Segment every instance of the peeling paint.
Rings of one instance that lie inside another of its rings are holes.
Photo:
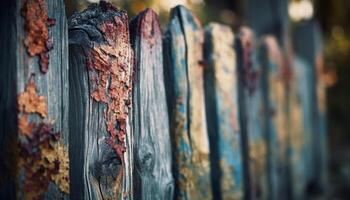
[[[49,60],[49,56],[48,52],[53,48],[53,41],[49,38],[49,34],[48,27],[55,25],[55,19],[48,18],[47,6],[45,0],[26,0],[21,11],[22,11],[22,15],[25,19],[25,23],[24,27],[27,34],[25,39],[24,44],[27,49],[28,54],[31,56],[39,56],[39,60],[40,68],[41,72],[45,74],[48,70]]]

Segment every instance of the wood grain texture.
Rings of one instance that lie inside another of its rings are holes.
[[[91,4],[84,12],[74,14],[69,20],[69,47],[70,53],[69,57],[70,65],[69,77],[70,83],[70,114],[69,123],[70,131],[74,133],[70,135],[71,183],[71,199],[133,199],[132,186],[133,160],[131,124],[128,114],[130,107],[126,105],[131,103],[131,93],[129,93],[131,81],[132,63],[132,50],[129,42],[128,19],[126,12],[118,10],[108,3],[102,2],[98,4]]]
[[[268,199],[268,162],[267,147],[268,141],[264,130],[265,124],[264,116],[265,116],[264,98],[265,92],[262,81],[262,69],[258,62],[257,53],[257,46],[255,36],[252,30],[247,27],[241,27],[236,43],[237,58],[239,75],[239,90],[240,88],[239,99],[240,116],[241,122],[242,140],[246,139],[246,146],[243,146],[243,150],[248,153],[244,153],[246,161],[245,169],[247,170],[245,178],[245,199]]]
[[[259,62],[262,68],[263,89],[265,93],[264,96],[264,105],[263,118],[265,119],[264,126],[265,135],[267,140],[267,150],[268,162],[267,166],[268,170],[268,187],[269,192],[268,199],[284,199],[289,195],[287,192],[288,177],[287,172],[288,161],[287,150],[289,144],[287,114],[287,109],[286,80],[289,76],[286,73],[282,54],[275,38],[271,36],[267,36],[264,41],[261,47],[259,47]]]
[[[25,183],[32,181],[36,182],[43,179],[40,173],[35,176],[35,180],[29,180],[25,170],[21,166],[18,177],[17,198],[16,194],[14,180],[8,176],[16,174],[16,167],[18,160],[14,160],[16,155],[16,151],[17,139],[22,142],[28,140],[21,134],[17,134],[19,125],[17,119],[21,115],[17,109],[17,95],[24,92],[29,81],[32,80],[36,87],[37,94],[43,97],[47,105],[47,115],[44,119],[39,117],[34,113],[29,116],[30,123],[48,123],[48,121],[53,121],[53,132],[59,132],[61,139],[57,142],[63,145],[68,159],[68,93],[68,43],[67,28],[64,2],[60,0],[46,0],[44,6],[39,8],[44,12],[47,12],[49,18],[53,18],[56,22],[54,26],[48,28],[48,36],[53,43],[53,49],[48,52],[49,58],[49,68],[46,74],[41,73],[39,67],[38,56],[30,57],[24,44],[24,41],[28,33],[25,29],[25,18],[21,16],[23,6],[26,1],[20,0],[10,0],[1,2],[0,20],[5,27],[0,32],[0,45],[3,50],[0,60],[1,64],[0,105],[1,109],[0,122],[0,130],[1,134],[0,139],[2,156],[1,160],[5,161],[0,168],[0,177],[6,177],[5,185],[0,186],[0,199],[25,199],[37,190],[33,188],[29,191],[25,191]],[[40,190],[44,190],[43,199],[68,199],[68,194],[61,191],[60,186],[49,179],[49,184],[40,186]],[[34,148],[40,148],[35,145],[33,141],[26,143],[33,148],[27,151],[34,151]],[[37,166],[38,160],[33,160],[32,166]],[[45,155],[41,149],[35,151],[41,151],[41,156]],[[69,182],[65,182],[67,187]],[[34,0],[34,4],[38,3]]]
[[[171,17],[164,41],[165,45],[165,72],[167,80],[167,95],[170,118],[171,136],[172,138],[174,163],[173,168],[175,180],[175,199],[212,199],[211,192],[208,137],[206,125],[204,101],[203,74],[203,69],[200,63],[202,60],[202,52],[203,34],[198,21],[186,8],[179,6],[171,10]]]
[[[213,23],[207,26],[205,30],[205,59],[207,66],[205,72],[205,88],[206,100],[207,122],[209,132],[211,156],[210,155],[213,193],[213,199],[243,199],[243,168],[241,146],[241,137],[238,116],[238,86],[237,81],[238,77],[236,61],[236,54],[233,47],[234,39],[234,35],[229,27]]]
[[[136,18],[131,21],[130,27],[133,47],[135,55],[135,70],[133,92],[133,147],[134,151],[133,155],[135,165],[133,174],[134,194],[134,199],[147,199],[151,200],[162,199],[173,199],[174,189],[174,185],[171,167],[172,162],[170,136],[169,121],[165,89],[163,66],[162,35],[157,15],[154,11],[147,9],[139,14]]]

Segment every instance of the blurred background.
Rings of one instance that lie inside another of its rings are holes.
[[[273,27],[278,38],[284,35],[290,35],[293,28],[307,23],[311,21],[316,24],[320,31],[322,39],[321,43],[324,59],[324,78],[327,88],[327,135],[329,159],[329,182],[330,187],[328,192],[332,199],[350,199],[350,135],[348,132],[350,129],[350,36],[350,0],[293,0],[285,1],[289,5],[279,5],[284,1],[275,0],[111,0],[116,6],[127,10],[131,18],[142,10],[149,7],[155,10],[159,14],[161,22],[164,26],[168,19],[170,9],[178,4],[184,5],[191,9],[201,20],[203,24],[213,21],[229,25],[236,31],[239,26],[244,25],[250,25],[255,22],[251,20],[255,12],[263,12],[267,5],[269,7],[271,18],[280,18],[286,16],[285,22],[283,24],[287,27]],[[66,0],[67,12],[69,16],[74,12],[83,10],[90,3],[98,2],[98,0]],[[280,9],[281,6],[288,8],[287,10]],[[270,32],[262,30],[261,34]]]

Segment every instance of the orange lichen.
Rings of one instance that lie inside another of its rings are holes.
[[[28,114],[32,113],[36,113],[40,114],[41,117],[46,117],[47,115],[47,106],[45,97],[37,95],[36,87],[32,77],[27,85],[25,92],[22,92],[22,93],[18,95],[18,108],[20,112]]]
[[[123,161],[123,154],[125,150],[126,119],[127,119],[129,107],[131,103],[131,83],[132,71],[130,65],[132,61],[132,51],[129,42],[127,13],[121,12],[121,17],[116,17],[99,25],[99,30],[104,34],[105,43],[95,43],[92,48],[88,57],[88,68],[92,75],[91,80],[93,89],[90,95],[92,99],[98,102],[104,103],[108,106],[105,112],[105,120],[108,133],[109,131],[110,137],[107,142],[115,151],[121,160]],[[110,4],[105,2],[101,2],[101,6],[105,9],[116,9]]]
[[[28,120],[28,116],[26,115],[21,115],[18,119],[19,132],[22,134],[26,135],[30,135],[32,133],[35,126],[34,124],[29,122]]]
[[[62,144],[58,143],[59,144],[55,145],[53,149],[42,149],[42,154],[50,164],[57,162],[55,161],[59,161],[60,167],[59,165],[58,171],[57,173],[53,173],[51,176],[51,180],[56,183],[56,184],[62,192],[69,194],[69,159],[68,154],[65,148]]]
[[[48,69],[49,62],[49,58],[48,51],[53,47],[52,42],[49,38],[48,26],[53,26],[56,20],[48,18],[47,8],[45,0],[26,0],[22,9],[22,15],[25,19],[25,28],[27,35],[24,41],[25,46],[27,47],[27,51],[30,56],[39,56],[40,69],[42,73],[46,73]]]
[[[53,142],[57,142],[58,138],[58,133],[53,132],[52,124],[39,123],[41,124],[35,124],[35,128],[31,134],[23,138],[23,139],[20,143],[20,158],[19,163],[20,169],[25,169],[25,179],[23,187],[23,195],[25,195],[25,199],[41,199],[47,189],[50,182],[52,178],[52,174],[56,174],[59,172],[60,162],[59,160],[51,160],[47,158],[51,156],[47,152],[47,151],[51,152],[54,151]]]
[[[18,108],[19,112],[18,123],[18,129],[20,134],[19,147],[19,169],[24,172],[25,180],[21,189],[23,193],[19,194],[21,199],[42,199],[51,181],[57,184],[60,190],[65,193],[69,192],[69,180],[68,172],[69,164],[68,154],[58,142],[60,135],[58,132],[54,132],[53,128],[53,124],[45,119],[47,115],[47,107],[46,100],[44,97],[37,94],[33,76],[32,76],[27,85],[25,91],[18,95]],[[39,118],[39,122],[32,121],[38,113],[43,118]]]

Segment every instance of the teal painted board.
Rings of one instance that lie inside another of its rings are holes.
[[[241,137],[238,116],[239,116],[238,101],[238,93],[236,55],[234,48],[234,35],[229,27],[211,22],[205,29],[205,61],[206,65],[205,72],[205,85],[207,121],[210,143],[210,157],[212,178],[213,196],[214,199],[243,199],[243,166],[241,150]]]
[[[312,134],[311,144],[312,148],[312,161],[311,166],[314,170],[310,171],[311,180],[308,181],[309,189],[308,193],[316,193],[314,192],[325,190],[327,186],[327,152],[326,107],[326,95],[325,90],[326,86],[323,77],[324,74],[321,35],[318,24],[315,20],[309,20],[297,24],[294,28],[292,33],[293,39],[293,48],[296,56],[303,60],[310,68],[311,72],[308,78],[311,86],[310,93],[310,97],[312,118],[311,122],[312,126],[311,134]]]
[[[168,113],[165,90],[163,67],[162,35],[157,14],[152,9],[147,9],[136,16],[131,22],[130,27],[131,39],[135,57],[133,92],[133,110],[132,115],[134,162],[135,163],[133,175],[133,194],[134,199],[173,199],[173,192],[174,188],[171,167],[172,162]]]
[[[259,48],[259,62],[262,68],[262,82],[264,94],[263,100],[264,104],[263,114],[265,119],[264,126],[265,135],[267,142],[267,152],[268,160],[267,158],[268,178],[268,199],[285,199],[289,197],[287,185],[289,184],[287,172],[288,160],[287,152],[289,139],[288,137],[287,104],[286,83],[285,81],[288,77],[284,69],[282,54],[275,38],[271,36],[268,36],[263,39],[263,43]]]
[[[299,58],[295,58],[293,62],[291,63],[292,75],[289,85],[289,94],[288,98],[289,108],[289,127],[294,127],[290,129],[290,141],[289,152],[291,184],[291,190],[293,199],[302,199],[306,198],[305,193],[307,190],[308,184],[311,180],[312,168],[309,166],[312,166],[312,126],[311,99],[312,89],[310,80],[311,68],[307,63]]]
[[[187,190],[187,185],[189,181],[186,178],[185,171],[180,171],[180,169],[187,169],[188,173],[192,171],[191,157],[192,151],[190,146],[190,142],[188,134],[188,118],[187,114],[188,110],[188,106],[187,102],[188,96],[188,84],[187,80],[186,57],[185,59],[186,51],[184,36],[181,31],[181,26],[178,18],[174,18],[169,23],[167,31],[165,34],[164,45],[164,68],[166,80],[166,87],[169,115],[169,120],[171,135],[173,159],[173,171],[175,182],[175,199],[180,199],[181,196],[184,199],[189,199],[189,194]]]
[[[319,136],[319,142],[318,149],[316,150],[319,162],[321,167],[319,169],[319,179],[321,191],[325,192],[329,185],[328,180],[328,144],[327,121],[327,84],[324,78],[325,73],[324,69],[323,60],[324,59],[321,47],[317,52],[315,60],[316,64],[315,63],[314,73],[316,73],[316,92],[318,105],[317,110],[318,129],[319,133],[316,137]]]
[[[197,19],[185,8],[181,6],[177,6],[171,10],[171,18],[165,34],[164,45],[164,63],[168,104],[173,156],[173,170],[175,181],[175,199],[212,199],[210,177],[209,154],[209,148],[205,114],[203,76],[203,68],[200,64],[203,58],[202,54],[203,32]]]
[[[262,85],[262,70],[257,59],[257,46],[255,36],[252,30],[247,27],[241,27],[236,43],[237,58],[240,84],[239,83],[240,95],[240,103],[241,123],[242,137],[246,135],[247,144],[242,151],[246,151],[246,168],[248,171],[246,174],[245,181],[247,182],[245,192],[245,197],[248,199],[268,199],[268,184],[267,177],[268,173],[267,164],[267,138],[265,137],[264,126],[264,108],[263,97],[264,91]]]

